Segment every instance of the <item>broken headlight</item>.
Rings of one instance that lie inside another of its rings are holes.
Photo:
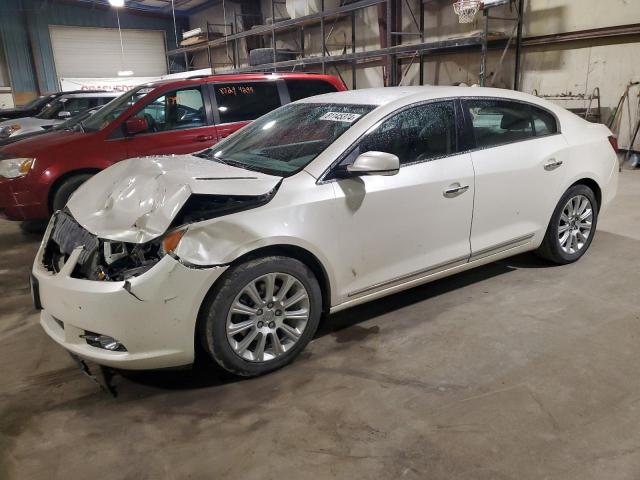
[[[160,261],[163,256],[174,252],[186,230],[181,229],[171,231],[159,238],[143,244],[138,244],[106,240],[102,240],[102,248],[96,256],[96,262],[89,266],[90,271],[87,277],[98,280],[122,281],[143,274]]]

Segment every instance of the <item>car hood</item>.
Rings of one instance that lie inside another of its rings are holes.
[[[53,149],[60,148],[68,149],[72,142],[81,141],[91,141],[95,133],[86,133],[64,130],[56,130],[54,131],[49,131],[35,137],[25,135],[24,137],[9,137],[9,139],[15,138],[16,142],[3,142],[2,145],[7,145],[0,148],[0,154],[6,158],[11,156],[20,157],[24,157],[37,156],[43,153],[47,155],[51,155],[57,152]]]
[[[12,135],[19,135],[24,130],[31,131],[36,128],[39,128],[43,126],[52,125],[62,122],[58,119],[41,119],[34,117],[26,117],[18,119],[12,120],[8,120],[0,123],[0,127],[8,125],[19,125],[21,128],[15,131]]]
[[[235,167],[191,155],[172,155],[129,159],[118,163],[94,176],[82,185],[69,200],[67,207],[78,222],[91,233],[102,238],[125,242],[144,243],[160,236],[168,229],[181,208],[192,194],[222,196],[227,195],[258,196],[267,194],[277,186],[281,178]]]

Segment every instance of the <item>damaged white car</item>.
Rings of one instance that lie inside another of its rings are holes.
[[[616,194],[618,169],[615,141],[606,127],[590,124],[559,107],[529,95],[503,90],[456,87],[401,87],[336,93],[309,98],[274,110],[212,148],[197,155],[138,158],[121,162],[94,176],[75,193],[65,209],[52,218],[33,266],[32,284],[35,304],[41,308],[41,325],[52,338],[75,355],[108,366],[131,369],[171,367],[193,363],[198,342],[223,369],[244,376],[260,375],[292,361],[313,337],[323,312],[334,312],[531,249],[557,264],[576,262],[590,248],[599,215]]]

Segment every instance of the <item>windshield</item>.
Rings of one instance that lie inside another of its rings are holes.
[[[154,90],[154,87],[140,86],[116,98],[108,103],[97,112],[81,124],[84,131],[98,131],[104,128],[126,110],[147,94]]]
[[[53,130],[69,130],[73,129],[81,122],[98,111],[101,107],[95,107],[84,112],[61,123],[56,125],[51,128]]]
[[[64,110],[64,107],[68,99],[64,97],[59,97],[47,105],[45,107],[39,114],[34,117],[46,120],[54,119],[58,119],[58,113]]]
[[[44,107],[47,102],[51,97],[52,96],[41,96],[24,105],[18,108],[26,110],[37,109]]]
[[[375,106],[319,103],[288,104],[263,116],[242,130],[241,134],[220,143],[210,149],[199,154],[199,156],[216,160],[236,166],[278,176],[288,176],[300,171],[361,118],[375,108]]]

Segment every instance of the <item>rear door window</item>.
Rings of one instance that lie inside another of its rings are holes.
[[[484,148],[526,140],[534,137],[534,126],[530,108],[528,104],[499,100],[470,100],[466,102],[471,118],[475,140],[477,147]]]
[[[294,101],[313,96],[322,94],[336,92],[337,88],[328,82],[321,80],[312,80],[288,79],[285,82],[288,88],[291,101]]]
[[[213,84],[213,87],[221,123],[227,123],[247,121],[253,120],[281,106],[280,96],[276,82],[272,81],[264,82],[245,82],[219,83]]]

